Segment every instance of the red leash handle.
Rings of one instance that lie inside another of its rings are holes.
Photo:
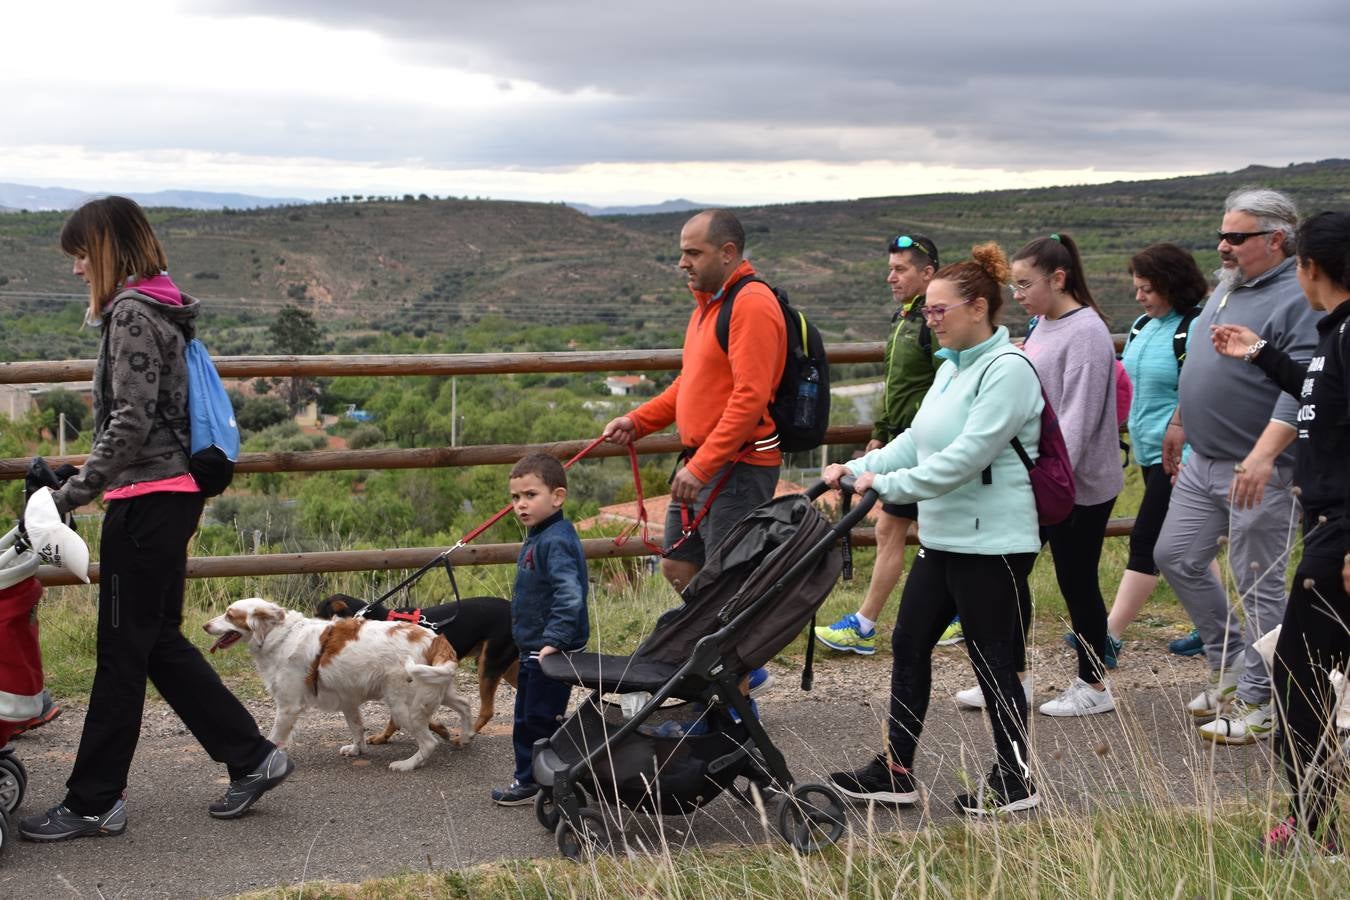
[[[641,539],[647,548],[658,555],[667,556],[691,537],[708,513],[714,501],[728,480],[735,465],[741,461],[754,449],[754,445],[748,445],[729,463],[713,488],[703,506],[691,522],[689,507],[685,503],[680,505],[682,536],[668,548],[663,549],[649,538],[649,522],[643,492],[636,451],[630,443],[629,454],[634,480],[636,499],[638,507],[638,522],[614,540],[617,545],[623,545],[634,530],[640,530]]]

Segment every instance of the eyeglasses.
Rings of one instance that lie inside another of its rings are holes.
[[[942,321],[949,310],[973,302],[973,298],[955,304],[934,306],[926,305],[921,308],[921,312],[927,322],[938,323]]]
[[[1244,243],[1247,239],[1255,236],[1266,235],[1274,233],[1272,230],[1261,230],[1263,231],[1243,232],[1226,232],[1220,231],[1216,232],[1218,238],[1220,242],[1226,242],[1232,246],[1238,246]]]
[[[924,245],[908,235],[900,235],[893,239],[888,246],[888,251],[893,253],[908,249],[917,249],[932,260],[932,254]]]
[[[1031,281],[1007,283],[1006,287],[1015,295],[1019,293],[1025,294],[1038,283],[1051,277],[1054,273],[1049,273]]]

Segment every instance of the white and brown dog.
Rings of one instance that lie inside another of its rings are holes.
[[[306,707],[342,711],[354,741],[339,750],[343,756],[362,756],[367,746],[360,709],[362,701],[383,700],[399,725],[416,740],[418,750],[412,757],[389,764],[395,771],[408,771],[427,763],[438,742],[431,729],[431,717],[443,703],[459,714],[461,741],[466,743],[473,735],[468,701],[458,695],[452,682],[458,659],[448,641],[412,623],[373,621],[359,618],[328,621],[312,619],[257,597],[233,602],[224,614],[206,623],[203,629],[219,638],[210,650],[224,649],[244,638],[264,683],[276,703],[276,717],[269,739],[278,746],[286,745],[299,714]]]

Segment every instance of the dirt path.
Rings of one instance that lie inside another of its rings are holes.
[[[129,829],[121,837],[42,845],[14,842],[0,858],[0,897],[215,897],[313,879],[356,881],[401,871],[454,868],[497,859],[553,856],[553,837],[538,827],[529,808],[500,809],[486,795],[510,771],[509,697],[503,696],[498,716],[467,750],[441,749],[430,765],[409,775],[390,772],[386,764],[411,752],[406,739],[355,762],[338,757],[337,747],[346,740],[340,717],[312,714],[302,718],[292,748],[298,767],[295,775],[238,822],[209,819],[204,806],[224,789],[225,778],[163,703],[149,704],[128,793]],[[1115,681],[1123,712],[1076,721],[1033,716],[1045,815],[1144,798],[1187,804],[1209,796],[1264,795],[1271,771],[1268,747],[1217,749],[1199,743],[1181,706],[1205,675],[1203,663],[1131,646]],[[793,672],[776,667],[777,683],[760,703],[764,719],[799,781],[820,780],[830,769],[861,764],[875,751],[882,730],[888,659],[822,659],[814,692],[802,695]],[[931,793],[928,807],[878,813],[875,827],[905,831],[954,818],[946,805],[955,792],[963,758],[974,774],[987,767],[991,753],[983,716],[959,712],[947,698],[971,679],[963,652],[941,649],[935,664],[935,696],[916,768]],[[61,719],[14,742],[31,775],[23,814],[57,803],[76,748],[84,709],[67,702]],[[764,841],[764,829],[726,796],[687,819],[666,819],[666,835],[672,846]],[[1064,686],[1072,670],[1069,652],[1047,647],[1037,653],[1038,702]],[[251,704],[261,723],[271,723],[269,704]],[[383,723],[382,712],[371,710],[369,721]]]

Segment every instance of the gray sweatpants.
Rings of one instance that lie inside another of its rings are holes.
[[[1214,670],[1240,667],[1237,696],[1248,703],[1265,704],[1271,697],[1270,671],[1252,646],[1256,639],[1280,623],[1284,617],[1289,552],[1297,535],[1298,524],[1291,489],[1292,465],[1276,465],[1259,506],[1253,509],[1233,510],[1227,500],[1236,460],[1209,459],[1194,451],[1175,482],[1165,520],[1154,551],[1156,565],[1186,609],[1205,644],[1206,657]],[[1223,583],[1214,578],[1208,567],[1219,551],[1219,537],[1227,535],[1230,577],[1241,599],[1244,619],[1240,626]]]

